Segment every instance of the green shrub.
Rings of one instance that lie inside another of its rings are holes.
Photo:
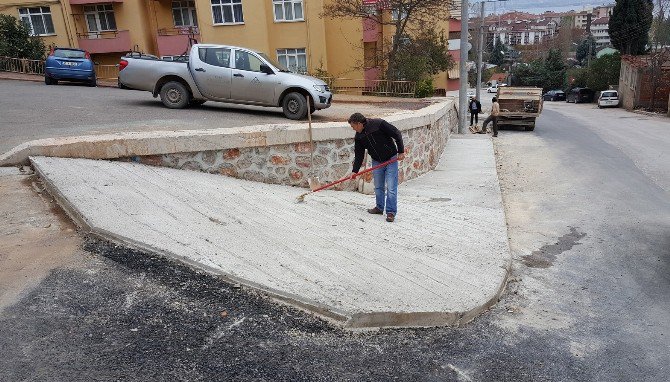
[[[425,78],[417,82],[416,90],[415,91],[415,97],[420,98],[430,97],[434,95],[435,90],[432,78]]]

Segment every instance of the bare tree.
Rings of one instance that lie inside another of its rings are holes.
[[[438,22],[448,20],[450,6],[453,0],[379,0],[375,1],[353,0],[337,0],[325,5],[322,17],[369,20],[375,23],[380,27],[389,26],[394,26],[393,38],[383,42],[385,47],[380,50],[380,56],[377,60],[385,69],[387,79],[394,79],[397,66],[396,60],[399,50],[409,37],[417,34],[421,29],[428,25],[433,26]]]

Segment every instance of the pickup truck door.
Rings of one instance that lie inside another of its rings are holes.
[[[211,99],[223,99],[227,100],[231,98],[231,87],[232,71],[230,63],[232,52],[231,48],[219,47],[199,47],[196,55],[191,54],[191,72],[198,88],[202,94]]]
[[[277,79],[277,75],[271,75],[261,72],[260,65],[266,64],[262,59],[253,53],[247,51],[236,49],[234,58],[235,58],[232,81],[231,93],[231,98],[238,101],[258,103],[268,105],[274,105],[275,89]]]

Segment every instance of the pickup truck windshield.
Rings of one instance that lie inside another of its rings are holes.
[[[259,52],[258,54],[262,56],[262,57],[276,68],[279,69],[280,72],[291,72],[290,70],[279,63],[277,61],[273,60],[266,55],[265,53]]]

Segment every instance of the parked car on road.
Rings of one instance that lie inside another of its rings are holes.
[[[617,107],[619,104],[619,100],[618,91],[614,90],[605,90],[607,91],[602,91],[599,97],[598,102],[598,108],[607,107]]]
[[[320,79],[292,72],[263,53],[241,47],[207,44],[194,44],[190,50],[188,62],[168,61],[151,58],[124,56],[119,63],[119,87],[130,89],[149,91],[156,97],[160,96],[162,103],[169,108],[182,108],[192,105],[197,105],[209,101],[275,107],[282,107],[285,117],[292,119],[302,119],[307,116],[307,112],[328,108],[332,101],[332,94],[327,84]]]
[[[546,101],[564,101],[566,98],[566,93],[561,90],[551,90],[549,91],[543,95],[543,100]]]
[[[57,48],[52,49],[45,61],[44,67],[45,69],[45,85],[51,85],[58,84],[58,80],[63,80],[79,82],[84,82],[91,86],[96,86],[96,77],[94,64],[88,52],[84,50],[69,48]]]
[[[498,84],[494,84],[487,88],[487,93],[497,93],[498,88]]]
[[[566,102],[583,103],[591,103],[594,99],[595,93],[592,89],[586,88],[575,88],[570,90],[566,97]]]

